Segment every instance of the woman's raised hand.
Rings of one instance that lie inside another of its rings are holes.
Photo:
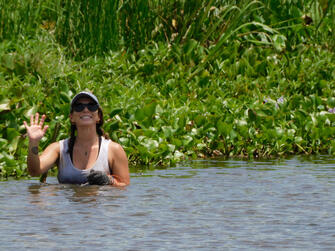
[[[46,131],[48,128],[48,126],[46,124],[43,128],[44,121],[46,117],[44,114],[42,116],[39,122],[39,114],[37,113],[36,112],[35,116],[31,115],[30,120],[30,126],[28,125],[26,121],[24,121],[24,125],[27,131],[28,136],[30,141],[35,141],[39,142],[43,137],[45,135]]]

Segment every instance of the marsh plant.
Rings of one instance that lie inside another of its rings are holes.
[[[188,158],[221,157],[240,157],[253,158],[276,157],[291,154],[333,154],[335,150],[334,134],[335,116],[333,111],[335,107],[334,89],[335,69],[334,19],[335,1],[330,0],[308,1],[293,0],[235,1],[196,0],[192,1],[140,0],[118,1],[88,0],[83,1],[63,0],[50,1],[24,0],[0,1],[0,177],[27,176],[25,158],[27,151],[27,142],[23,122],[34,112],[45,113],[50,127],[41,145],[41,149],[51,142],[65,138],[69,135],[68,121],[69,105],[72,96],[79,90],[92,90],[101,100],[105,116],[105,129],[113,139],[124,147],[133,166],[167,166]]]

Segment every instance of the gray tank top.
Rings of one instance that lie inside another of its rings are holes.
[[[102,171],[106,173],[106,174],[110,174],[110,170],[108,162],[108,147],[111,140],[108,140],[102,137],[101,144],[99,152],[98,157],[92,168],[84,170],[80,170],[73,165],[70,155],[67,151],[68,151],[68,143],[69,139],[62,140],[58,143],[60,143],[60,156],[58,170],[58,179],[59,183],[82,184],[87,182],[87,176],[92,169],[98,171]]]

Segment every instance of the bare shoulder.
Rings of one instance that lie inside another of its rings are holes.
[[[110,141],[108,148],[109,155],[108,158],[111,165],[116,165],[119,163],[128,164],[127,157],[127,156],[122,146],[116,142]]]
[[[108,147],[110,152],[111,150],[111,152],[116,154],[119,153],[124,153],[124,151],[123,147],[119,144],[113,141],[110,141],[109,145]]]

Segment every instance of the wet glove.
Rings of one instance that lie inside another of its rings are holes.
[[[107,185],[111,184],[111,182],[107,174],[103,173],[105,172],[91,170],[88,176],[87,177],[88,183],[91,185]]]

